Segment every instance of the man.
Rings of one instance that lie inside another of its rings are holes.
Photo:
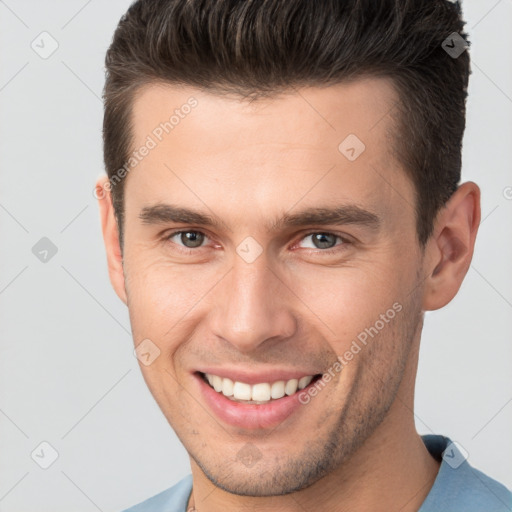
[[[442,435],[420,436],[415,430],[413,410],[414,386],[424,312],[443,308],[456,294],[470,265],[480,218],[480,190],[474,182],[459,184],[469,63],[459,5],[443,0],[138,0],[120,21],[106,59],[104,149],[107,177],[96,183],[111,283],[128,307],[136,350],[146,384],[190,456],[192,475],[130,511],[385,511],[511,511],[512,495],[506,488],[469,465],[458,446]]]

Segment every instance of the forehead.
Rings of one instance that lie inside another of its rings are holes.
[[[240,126],[251,124],[258,133],[258,140],[289,144],[293,143],[309,145],[323,143],[329,146],[337,142],[344,133],[358,133],[363,138],[371,132],[375,135],[389,130],[392,126],[390,112],[399,99],[390,78],[369,77],[329,86],[295,88],[266,97],[253,100],[245,99],[235,95],[209,92],[195,88],[159,83],[145,85],[137,91],[132,105],[133,141],[136,145],[143,142],[144,137],[156,131],[155,137],[159,138],[159,125],[169,123],[168,130],[163,127],[163,136],[172,134],[172,138],[179,140],[180,133],[187,135],[184,128],[177,130],[178,125],[190,125],[193,121],[183,122],[188,117],[198,119],[203,129],[196,124],[193,128],[203,135],[208,131],[208,140],[218,145],[231,143],[222,137],[227,133],[237,134]]]
[[[152,146],[128,177],[125,185],[141,197],[146,193],[155,201],[165,202],[177,189],[200,205],[199,198],[215,199],[211,196],[221,190],[235,190],[240,194],[245,193],[244,203],[257,202],[260,210],[270,207],[273,202],[280,201],[289,207],[301,197],[316,204],[323,197],[325,206],[340,199],[357,199],[382,209],[400,200],[396,193],[412,197],[412,188],[390,150],[394,128],[391,112],[398,98],[391,81],[383,78],[366,78],[328,87],[306,87],[250,102],[234,96],[220,95],[190,87],[181,87],[164,84],[152,84],[140,89],[133,103],[132,120],[132,150]]]

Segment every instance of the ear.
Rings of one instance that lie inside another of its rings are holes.
[[[110,189],[110,183],[108,177],[104,176],[97,180],[95,190],[95,196],[98,200],[103,237],[106,250],[108,269],[111,283],[118,297],[127,305],[127,300],[124,275],[122,254],[119,239],[119,234],[117,222],[115,216]]]
[[[476,237],[481,218],[480,203],[480,189],[474,182],[468,182],[459,186],[447,203],[440,211],[435,222],[433,234],[430,238],[425,249],[424,268],[426,279],[424,288],[423,303],[423,310],[437,310],[449,303],[456,295],[469,268],[472,259]]]

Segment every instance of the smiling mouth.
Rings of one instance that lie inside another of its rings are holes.
[[[317,381],[321,376],[321,374],[303,376],[299,379],[281,380],[270,383],[264,382],[251,385],[247,383],[232,380],[228,378],[224,378],[216,375],[198,372],[202,379],[213,389],[220,394],[233,401],[249,404],[267,404],[280,399],[286,396],[291,396]]]

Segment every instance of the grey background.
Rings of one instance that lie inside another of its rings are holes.
[[[103,172],[101,146],[103,59],[117,22],[129,4],[129,0],[5,1],[0,1],[0,334],[0,511],[8,512],[117,511],[163,490],[189,472],[188,456],[149,394],[133,354],[127,310],[114,293],[109,283],[96,203],[92,193],[95,179]],[[426,314],[416,392],[416,420],[419,433],[445,433],[466,449],[473,465],[512,488],[512,342],[512,236],[511,116],[512,106],[511,40],[512,0],[464,0],[473,63],[464,151],[463,181],[474,180],[482,187],[482,220],[472,266],[457,297],[444,309]],[[45,471],[30,457],[34,449],[44,459],[38,447],[45,440],[60,454],[57,460]],[[31,250],[43,237],[49,238],[59,251],[44,264]],[[44,60],[30,47],[33,40],[48,52],[52,41],[38,36],[45,30],[59,43],[56,52]]]

